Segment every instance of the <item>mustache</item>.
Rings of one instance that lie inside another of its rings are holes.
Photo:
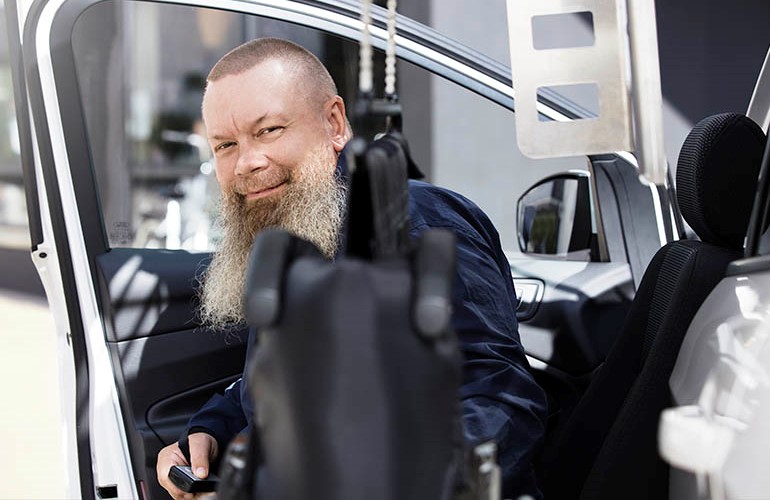
[[[234,183],[232,190],[236,195],[243,198],[250,193],[257,192],[268,189],[273,188],[285,183],[291,184],[295,182],[294,177],[290,171],[279,169],[268,169],[267,171],[251,174],[247,176],[237,178]]]

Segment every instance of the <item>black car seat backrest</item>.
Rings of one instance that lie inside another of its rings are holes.
[[[657,426],[661,411],[672,404],[668,382],[687,328],[701,304],[723,276],[728,263],[742,256],[743,243],[757,186],[757,179],[766,139],[761,129],[746,116],[735,114],[720,114],[703,119],[689,134],[681,150],[677,173],[678,197],[682,215],[702,241],[683,240],[670,243],[660,249],[649,264],[628,314],[622,331],[604,363],[566,424],[551,441],[546,451],[544,472],[546,499],[633,499],[668,498],[668,468],[659,457],[657,450]]]

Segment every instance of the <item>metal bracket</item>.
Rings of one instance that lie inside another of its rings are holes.
[[[508,25],[516,115],[517,138],[520,149],[527,156],[538,158],[608,153],[622,151],[635,151],[641,172],[653,182],[662,184],[666,166],[662,140],[662,102],[657,54],[657,39],[653,0],[507,0]],[[595,88],[598,95],[598,116],[574,120],[542,120],[539,112],[543,110],[537,102],[538,90],[550,87],[587,85]],[[535,25],[547,17],[567,16],[571,14],[582,14],[593,21],[593,44],[544,44],[535,38]],[[632,88],[633,92],[633,114],[631,96]]]

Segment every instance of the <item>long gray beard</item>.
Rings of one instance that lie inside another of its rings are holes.
[[[249,253],[255,236],[260,230],[270,227],[278,227],[315,244],[326,257],[331,258],[337,253],[340,228],[344,215],[346,199],[346,186],[329,171],[320,154],[316,154],[302,170],[301,179],[291,182],[280,198],[263,203],[247,205],[243,196],[236,193],[223,193],[220,205],[220,224],[223,236],[219,246],[202,278],[202,285],[199,289],[200,306],[199,319],[204,326],[218,330],[226,330],[236,325],[246,323],[242,304]]]

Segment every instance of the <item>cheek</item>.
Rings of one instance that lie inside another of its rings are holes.
[[[217,164],[215,168],[215,176],[222,192],[226,192],[231,191],[234,180],[234,176],[231,169],[228,169],[225,165],[221,164]]]
[[[283,137],[281,141],[276,141],[276,145],[278,149],[274,152],[283,158],[286,163],[297,164],[302,163],[308,155],[320,149],[331,149],[332,145],[323,123],[314,123],[311,125],[306,125],[295,130]]]
[[[307,142],[295,137],[285,137],[286,140],[278,141],[274,144],[268,154],[271,159],[276,163],[287,166],[293,166],[300,162],[303,156],[304,151],[307,146]]]

